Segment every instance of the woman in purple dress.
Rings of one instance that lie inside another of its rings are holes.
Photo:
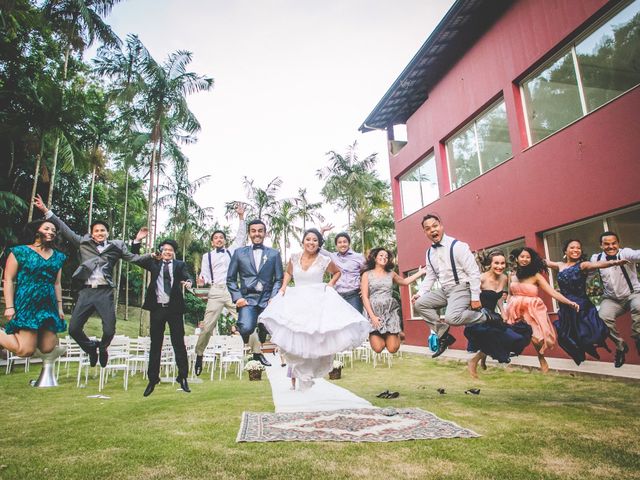
[[[570,239],[565,242],[563,247],[564,257],[562,262],[545,261],[548,267],[558,270],[557,279],[560,291],[567,298],[575,302],[580,306],[579,311],[570,308],[563,304],[559,304],[558,319],[554,323],[558,337],[558,343],[578,365],[586,359],[585,353],[599,360],[597,348],[601,347],[610,351],[606,344],[606,339],[609,333],[606,325],[598,315],[598,311],[586,294],[586,284],[588,272],[596,269],[607,268],[628,263],[628,260],[607,260],[595,262],[585,261],[580,240]]]

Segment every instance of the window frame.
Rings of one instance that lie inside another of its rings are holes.
[[[434,150],[432,150],[423,157],[411,167],[402,174],[397,177],[399,190],[400,190],[400,198],[402,214],[402,219],[406,218],[422,209],[441,198],[439,182],[438,180],[436,159]],[[418,182],[420,191],[420,206],[416,209],[409,212],[405,212],[405,202],[402,187],[402,179],[407,176],[426,165],[429,161],[433,161],[435,166],[436,174],[435,184],[437,191],[437,197],[426,204],[423,196],[422,185],[422,181]]]

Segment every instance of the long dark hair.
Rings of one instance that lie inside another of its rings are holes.
[[[47,219],[40,219],[28,223],[23,227],[21,242],[23,244],[29,244],[34,243],[39,240],[41,244],[49,248],[59,248],[59,237],[57,233],[57,226],[56,229],[56,235],[52,242],[44,242],[44,236],[38,231],[44,223],[51,223],[55,228],[55,224],[51,221]]]
[[[382,251],[386,252],[388,256],[388,261],[384,268],[387,273],[393,270],[395,266],[393,259],[394,257],[392,252],[387,249],[382,247],[378,247],[371,250],[367,258],[366,265],[364,269],[365,272],[374,269],[376,264],[376,258],[378,254]]]
[[[566,252],[568,247],[572,242],[576,242],[579,243],[582,252],[580,258],[579,256],[578,262],[585,261],[586,259],[582,246],[582,242],[578,239],[567,239],[563,244],[562,250],[563,254],[563,258],[567,259]]]
[[[521,247],[510,251],[510,261],[513,263],[517,279],[521,280],[535,276],[538,273],[542,273],[545,271],[546,267],[544,262],[538,253],[530,247]],[[531,262],[527,265],[523,267],[517,263],[517,257],[524,251],[529,253],[531,257]]]

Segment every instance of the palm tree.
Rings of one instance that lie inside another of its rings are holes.
[[[302,231],[306,231],[306,222],[316,220],[319,222],[324,222],[324,216],[318,212],[322,207],[322,203],[318,202],[314,203],[310,203],[307,198],[307,193],[306,188],[299,188],[295,206],[296,206],[296,216],[302,220],[303,224]]]
[[[348,215],[348,223],[350,228],[355,213],[359,205],[363,203],[372,185],[372,177],[377,177],[373,169],[377,160],[377,153],[372,154],[361,160],[356,155],[357,141],[347,148],[347,155],[341,155],[334,151],[328,152],[330,166],[317,170],[317,176],[322,180],[326,180],[321,192],[325,200],[346,211]]]
[[[287,250],[290,246],[290,238],[293,237],[300,243],[300,234],[303,230],[293,224],[299,217],[297,207],[295,203],[289,199],[281,201],[280,208],[271,217],[271,236],[273,240],[273,244],[276,249],[284,248],[284,253],[283,260],[286,264],[287,258]]]
[[[162,157],[163,142],[169,137],[184,141],[192,141],[192,135],[200,131],[200,125],[195,116],[189,109],[186,100],[188,94],[210,90],[213,85],[213,79],[185,70],[192,59],[191,52],[179,50],[169,55],[164,64],[160,65],[154,60],[146,49],[142,47],[140,54],[142,61],[142,75],[144,79],[144,86],[140,101],[140,105],[143,115],[142,120],[149,128],[152,145],[149,172],[149,208],[147,221],[152,243],[155,239],[155,228],[156,220],[154,200],[157,179],[153,176],[158,175],[157,164]]]
[[[101,19],[112,11],[112,7],[121,0],[46,0],[43,5],[43,11],[45,16],[51,23],[65,43],[62,75],[63,89],[61,95],[61,102],[64,103],[64,87],[67,81],[69,58],[73,49],[81,53],[97,39],[108,45],[117,45],[121,42],[109,25]],[[55,139],[51,171],[51,176],[47,204],[51,203],[55,182],[60,141],[60,136]]]
[[[280,208],[282,201],[277,199],[276,195],[283,183],[281,177],[275,177],[269,182],[265,188],[261,188],[255,185],[255,180],[244,176],[243,183],[247,198],[247,202],[237,201],[233,201],[225,203],[225,217],[230,218],[235,212],[235,206],[239,203],[246,205],[247,211],[247,216],[263,220],[269,229],[271,224],[271,220],[274,215]]]

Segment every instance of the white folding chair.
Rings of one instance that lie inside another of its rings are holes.
[[[143,379],[146,378],[148,366],[150,343],[150,337],[139,337],[135,339],[131,339],[130,344],[130,355],[129,360],[130,374],[134,375],[139,371],[141,371],[143,375]]]
[[[224,350],[220,359],[220,373],[219,380],[223,379],[222,378],[223,369],[226,379],[227,372],[229,365],[234,364],[236,365],[238,378],[242,379],[242,372],[244,365],[244,342],[241,336],[233,335],[227,337],[226,343],[226,347]]]
[[[102,391],[107,382],[109,375],[114,376],[117,371],[123,371],[123,381],[124,389],[128,390],[129,363],[130,353],[130,339],[127,337],[114,337],[114,338],[108,348],[109,357],[106,367],[100,367],[100,374],[99,391]]]
[[[366,364],[370,362],[372,350],[369,342],[365,340],[362,344],[354,349],[356,357],[361,361],[365,360]]]
[[[25,373],[29,371],[30,357],[22,357],[15,354],[7,350],[6,369],[4,374],[10,374],[11,370],[14,365],[24,365],[24,369]]]
[[[377,353],[373,352],[373,367],[376,368],[378,362],[387,363],[389,369],[392,365],[392,354],[388,352],[386,348],[381,351],[383,352]]]
[[[353,362],[354,354],[353,350],[344,350],[346,351],[339,352],[335,354],[335,359],[340,361],[344,364],[346,365],[346,359],[348,358],[350,362],[350,368],[353,368]]]
[[[223,352],[226,348],[227,336],[213,335],[210,339],[203,355],[203,369],[208,368],[210,372],[210,380],[213,380],[215,370],[218,360],[222,356]]]
[[[68,336],[59,340],[59,346],[66,349],[65,353],[56,359],[57,363],[56,376],[58,380],[59,376],[61,364],[65,363],[66,376],[69,377],[69,365],[73,363],[77,363],[79,367],[84,353],[79,345]]]

